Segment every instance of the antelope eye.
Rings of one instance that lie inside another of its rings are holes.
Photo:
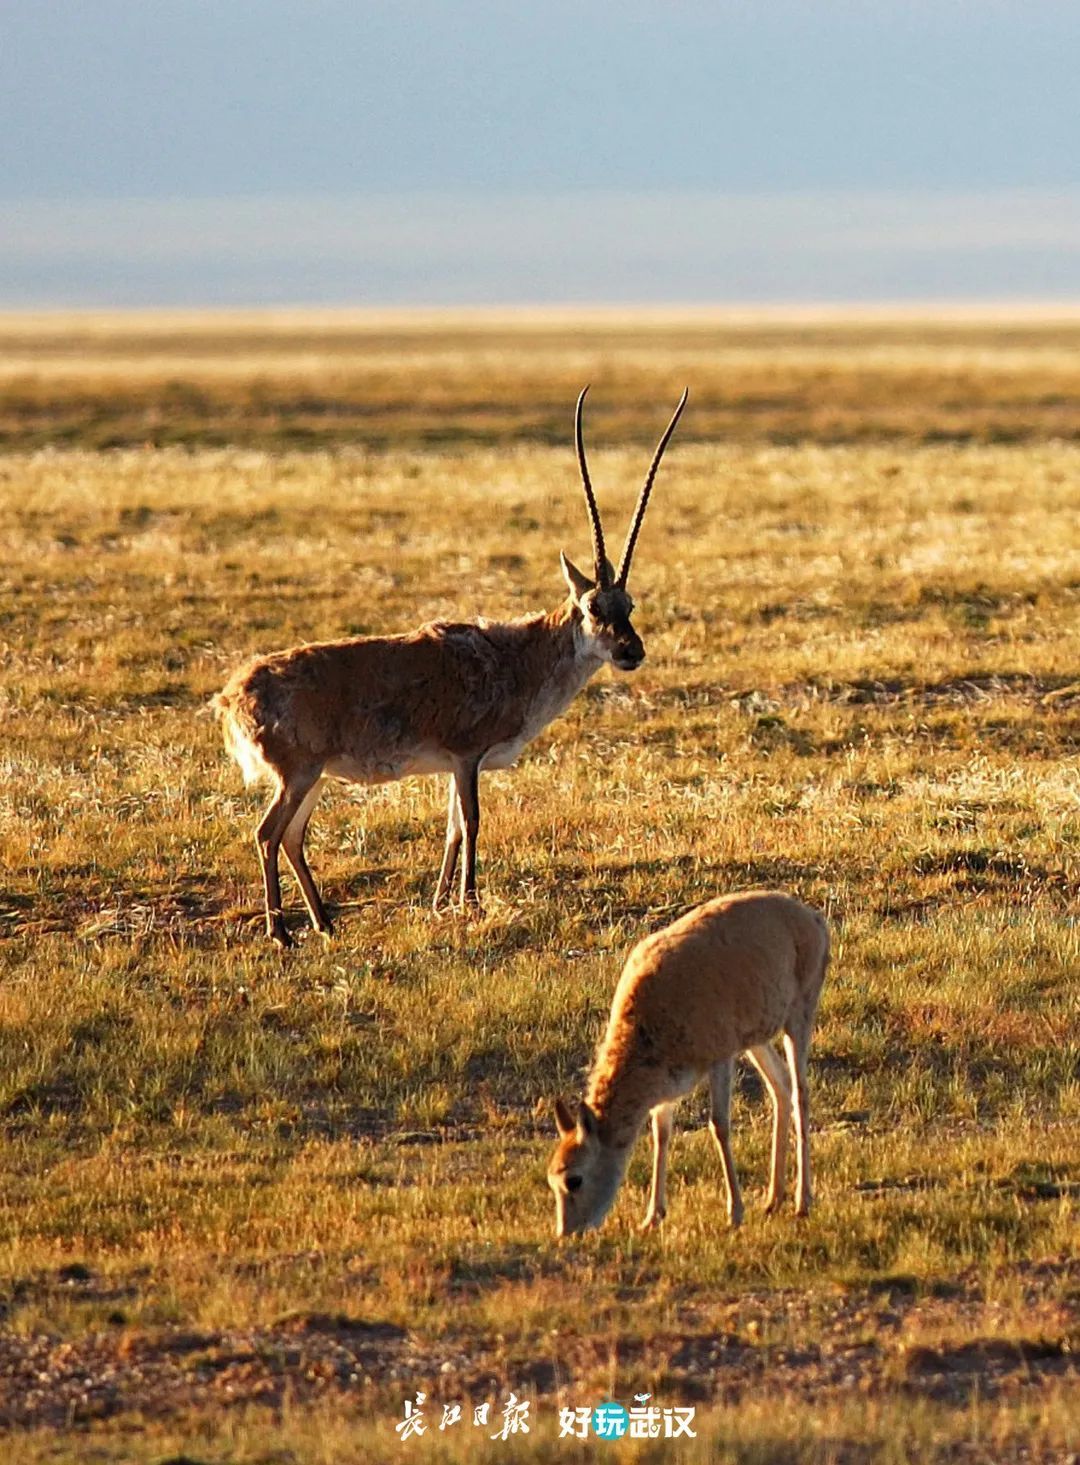
[[[567,1191],[573,1193],[577,1191],[581,1188],[583,1181],[583,1177],[579,1175],[574,1175],[566,1177],[566,1187]]]

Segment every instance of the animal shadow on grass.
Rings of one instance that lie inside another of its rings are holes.
[[[114,888],[104,902],[97,893],[93,898],[72,898],[43,910],[40,918],[13,922],[18,928],[70,932],[91,940],[161,938],[189,947],[214,948],[221,944],[222,928],[262,929],[265,919],[261,903],[256,904],[257,891],[252,890],[252,904],[239,905],[225,893],[213,876],[199,874],[172,876],[166,882]],[[345,898],[327,905],[335,917],[379,903],[378,896],[391,886],[395,905],[407,905],[424,896],[423,880],[410,881],[408,893],[402,898],[400,872],[389,866],[356,873],[348,880],[352,893],[369,892],[369,898]],[[304,935],[308,929],[307,913],[298,899],[286,909],[295,934]],[[6,898],[0,899],[0,923],[5,905],[17,903]],[[32,908],[33,902],[20,900],[19,904]]]

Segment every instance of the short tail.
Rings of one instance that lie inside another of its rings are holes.
[[[209,707],[221,723],[224,744],[227,752],[239,766],[245,785],[249,786],[271,778],[272,774],[257,744],[238,719],[234,708],[225,693],[217,693],[210,700]]]

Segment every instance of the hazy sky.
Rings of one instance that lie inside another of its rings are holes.
[[[275,301],[740,300],[970,296],[1080,299],[1080,4],[1064,0],[682,0],[515,3],[454,0],[0,0],[0,304],[270,303]]]

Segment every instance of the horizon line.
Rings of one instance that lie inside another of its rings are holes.
[[[794,299],[748,303],[744,301],[528,302],[454,304],[432,303],[368,304],[352,301],[332,303],[106,305],[0,304],[0,328],[38,323],[45,328],[73,321],[86,325],[130,324],[195,325],[202,320],[240,325],[275,324],[282,327],[317,322],[346,329],[417,326],[424,324],[489,327],[504,322],[523,328],[570,325],[675,324],[685,327],[735,326],[789,322],[801,324],[844,322],[945,324],[1067,320],[1080,320],[1080,296],[1071,298],[1035,297],[943,298],[811,301]]]

